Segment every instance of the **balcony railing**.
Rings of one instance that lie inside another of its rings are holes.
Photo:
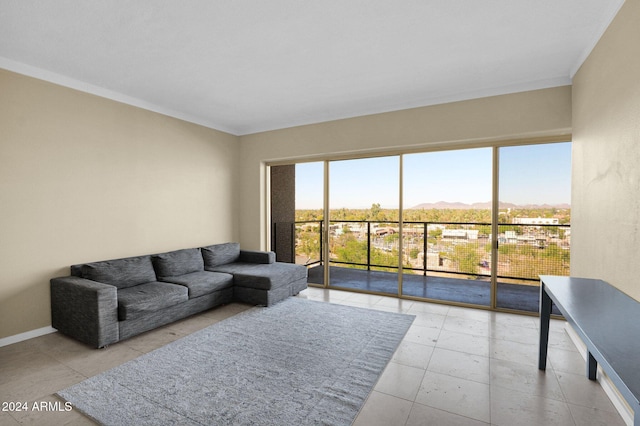
[[[491,267],[497,267],[497,277],[504,281],[537,281],[540,274],[569,275],[570,251],[570,225],[522,224],[499,224],[497,240],[491,235],[491,223],[417,222],[402,222],[403,246],[399,246],[399,222],[341,220],[329,222],[329,260],[331,264],[360,269],[397,271],[400,267],[398,260],[402,259],[403,273],[427,275],[428,272],[484,277],[491,277]],[[292,246],[295,251],[296,263],[311,265],[323,263],[323,251],[324,220],[293,223]],[[495,263],[491,260],[492,247],[497,244],[497,258]]]

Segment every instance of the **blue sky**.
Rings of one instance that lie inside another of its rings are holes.
[[[491,201],[492,148],[480,148],[404,155],[404,207],[409,208],[422,203],[442,201],[470,203]],[[570,204],[571,143],[500,147],[500,197],[502,201],[518,204]],[[380,203],[383,208],[398,208],[399,156],[337,161],[330,162],[330,208],[368,208],[374,203]],[[323,162],[296,164],[296,209],[322,208]]]

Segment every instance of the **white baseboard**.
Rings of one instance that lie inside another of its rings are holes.
[[[33,330],[15,335],[3,338],[0,339],[0,347],[6,346],[23,341],[55,332],[58,331],[51,326],[47,326],[42,328]]]
[[[620,394],[608,376],[602,370],[599,365],[598,368],[597,380],[609,398],[627,426],[633,426],[634,413],[631,408]],[[584,359],[586,364],[587,354],[587,350],[586,346],[572,327],[566,322],[565,330]],[[585,368],[585,375],[586,373],[586,366]]]

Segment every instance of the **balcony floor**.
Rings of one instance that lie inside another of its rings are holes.
[[[438,300],[486,306],[490,306],[490,282],[482,279],[477,280],[407,274],[403,274],[403,295]],[[331,287],[343,289],[352,289],[397,295],[397,274],[392,272],[374,271],[331,266],[330,271]],[[530,312],[538,312],[539,306],[539,287],[532,285],[509,284],[498,282],[497,307]],[[324,273],[322,265],[309,268],[309,283],[324,283]],[[554,305],[553,314],[560,314]]]

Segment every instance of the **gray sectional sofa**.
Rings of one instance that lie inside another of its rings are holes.
[[[239,243],[225,243],[198,248],[192,248],[163,253],[81,264],[71,266],[71,276],[51,278],[51,300],[52,326],[62,333],[98,348],[108,345],[216,306],[234,301],[258,305],[269,306],[307,288],[307,270],[305,266],[276,262],[274,252],[240,250]]]

